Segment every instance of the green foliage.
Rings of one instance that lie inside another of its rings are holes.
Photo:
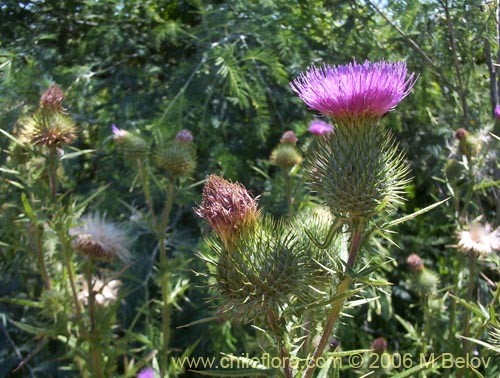
[[[497,3],[462,1],[416,1],[268,0],[247,1],[79,0],[22,2],[5,0],[0,7],[0,204],[0,333],[5,341],[0,347],[0,376],[61,377],[78,374],[79,366],[93,366],[91,351],[97,340],[84,335],[93,322],[101,338],[103,368],[109,376],[133,377],[145,366],[159,366],[157,351],[162,349],[163,294],[172,311],[168,355],[188,353],[204,356],[240,351],[259,353],[273,342],[253,330],[224,321],[216,306],[206,305],[207,291],[205,277],[193,274],[207,268],[193,256],[196,249],[210,254],[201,236],[205,231],[191,209],[199,201],[201,181],[212,171],[243,183],[261,197],[264,212],[283,218],[299,214],[290,227],[279,221],[272,227],[281,245],[295,252],[271,268],[249,264],[245,277],[254,283],[244,297],[257,293],[258,276],[264,271],[272,279],[276,268],[285,269],[287,281],[295,277],[302,284],[299,296],[275,299],[283,308],[310,295],[312,271],[336,275],[339,267],[328,265],[339,255],[346,257],[346,229],[336,230],[338,238],[325,253],[309,240],[325,241],[330,215],[305,215],[299,211],[318,202],[303,186],[304,167],[285,172],[269,165],[270,154],[284,130],[293,129],[299,137],[302,156],[309,156],[306,126],[313,115],[295,99],[287,83],[312,64],[342,64],[353,60],[406,60],[409,69],[420,75],[411,96],[384,119],[410,163],[413,182],[397,215],[380,223],[399,233],[365,246],[371,251],[359,263],[374,267],[365,282],[359,281],[339,326],[332,333],[345,349],[367,348],[378,335],[388,339],[389,353],[452,353],[457,356],[467,349],[495,359],[498,346],[498,254],[480,257],[472,266],[467,256],[450,247],[457,243],[456,232],[476,217],[499,226],[498,143],[490,138],[473,161],[461,154],[454,138],[455,129],[462,127],[483,142],[488,131],[500,134],[492,111],[497,102]],[[81,216],[98,212],[124,225],[132,239],[132,260],[127,266],[100,262],[93,268],[104,282],[119,278],[123,283],[118,300],[91,316],[83,305],[79,321],[69,277],[71,271],[86,275],[85,259],[74,253],[68,231],[81,223]],[[41,93],[56,82],[65,90],[64,107],[78,129],[78,139],[70,146],[52,151],[26,143],[22,136],[26,120],[36,113]],[[194,172],[194,152],[180,157],[192,173],[176,180],[175,197],[166,224],[161,224],[171,177],[152,164],[151,156],[166,154],[162,148],[184,127],[194,133],[197,159]],[[334,291],[326,284],[313,300],[325,306],[288,314],[286,343],[297,356],[316,341],[317,327],[323,324]],[[414,288],[404,260],[412,251],[420,254],[428,270],[440,276],[426,301]],[[149,155],[138,163],[111,140],[112,123],[142,138]],[[326,368],[319,376],[356,376],[370,373],[366,366],[357,370]],[[413,369],[393,374],[424,377],[437,375],[415,358]],[[175,327],[213,317],[219,321],[179,329]],[[418,211],[451,196],[450,200],[425,215]],[[441,371],[445,377],[466,376],[471,372]],[[480,373],[489,378],[498,373],[498,365]],[[258,253],[272,254],[275,248],[268,242]],[[164,246],[166,259],[160,264],[160,245]],[[374,284],[391,281],[391,288]],[[55,182],[57,201],[52,200]]]

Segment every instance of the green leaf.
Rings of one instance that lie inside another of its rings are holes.
[[[0,128],[0,132],[17,144],[23,147],[25,146],[25,145],[9,133]]]
[[[449,200],[452,197],[449,197],[441,201],[426,207],[409,215],[403,217],[384,224],[382,228],[387,228],[403,223],[429,211],[442,204]]]
[[[78,150],[78,151],[66,154],[65,154],[59,159],[62,160],[68,160],[79,156],[85,154],[90,153],[96,151],[92,149],[88,149],[86,150]]]
[[[43,304],[39,302],[33,301],[27,299],[11,298],[0,298],[0,302],[15,304],[16,305],[29,307],[36,308],[43,308]]]
[[[497,353],[500,353],[500,347],[496,346],[493,345],[474,338],[471,338],[459,335],[458,337],[472,342],[480,345]]]
[[[21,193],[21,198],[24,210],[27,216],[32,222],[36,224],[38,220],[29,202],[25,193]]]

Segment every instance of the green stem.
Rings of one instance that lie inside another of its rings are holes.
[[[97,378],[104,378],[101,361],[101,353],[99,344],[99,340],[100,332],[96,332],[95,309],[95,297],[93,277],[93,265],[91,261],[87,261],[86,266],[85,272],[89,296],[88,297],[88,309],[89,317],[90,331],[88,335],[89,347],[90,353],[92,357],[93,369]]]
[[[44,281],[46,289],[50,291],[52,289],[52,285],[47,269],[44,258],[42,243],[42,236],[43,228],[34,223],[33,224],[34,237],[35,247],[37,253],[39,268],[42,274]]]
[[[427,351],[427,347],[430,343],[430,324],[431,326],[430,317],[429,306],[428,301],[428,297],[423,295],[422,299],[422,303],[424,315],[423,341],[422,346],[422,355],[426,355]]]
[[[281,358],[286,378],[293,378],[293,374],[290,365],[290,357],[285,345],[280,328],[278,326],[276,320],[276,315],[271,309],[268,313],[268,318],[271,329],[273,332],[277,342],[277,349]]]
[[[467,157],[468,165],[468,176],[467,191],[465,196],[464,203],[460,216],[460,220],[464,218],[473,194],[474,192],[475,177],[474,176],[474,169],[473,162],[471,158]]]
[[[138,174],[140,179],[144,194],[149,211],[154,224],[156,225],[156,216],[154,210],[154,205],[151,194],[150,189],[149,181],[146,170],[147,169],[142,159],[137,159]]]
[[[284,170],[285,182],[286,193],[288,210],[288,218],[289,222],[293,217],[294,213],[294,200],[292,186],[292,180],[290,175],[290,171],[288,171]]]
[[[56,147],[54,145],[50,145],[48,153],[48,169],[49,185],[51,193],[51,198],[54,203],[56,201],[57,193],[57,173],[58,159]]]
[[[308,365],[302,374],[302,378],[310,378],[317,366],[316,362],[321,356],[329,340],[331,332],[339,316],[344,303],[345,299],[340,299],[333,304],[332,310],[328,317],[320,340],[313,353],[312,358],[308,360]],[[353,268],[361,245],[364,228],[364,221],[360,220],[353,223],[353,232],[351,238],[351,244],[347,264],[348,268]],[[350,275],[345,275],[338,288],[336,295],[341,296],[348,291],[352,278]]]
[[[81,314],[80,301],[78,300],[78,296],[75,282],[73,265],[71,257],[71,250],[67,236],[63,234],[64,230],[59,232],[59,237],[61,241],[62,245],[65,263],[73,298],[75,309],[75,313],[77,322],[81,327]]]
[[[469,274],[468,289],[466,299],[468,303],[472,302],[476,279],[476,268],[477,254],[470,252],[469,255]],[[470,310],[466,309],[465,311],[464,324],[464,337],[470,337],[470,328],[471,314]],[[462,354],[465,357],[469,350],[469,344],[468,340],[464,339],[463,341]],[[467,371],[463,368],[459,370],[457,377],[460,378],[468,375]]]
[[[169,303],[170,292],[169,283],[169,276],[166,249],[166,233],[174,200],[175,190],[175,181],[171,180],[168,185],[167,190],[167,195],[165,207],[162,215],[161,222],[158,226],[158,235],[160,256],[161,285],[163,306],[162,309],[162,343],[160,361],[160,376],[162,377],[167,376],[168,350],[168,346],[170,337],[171,317],[171,307]]]

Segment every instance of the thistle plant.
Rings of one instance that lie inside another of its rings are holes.
[[[256,202],[241,184],[230,182],[218,176],[210,175],[204,187],[202,204],[195,210],[197,214],[207,220],[216,236],[208,239],[212,254],[202,255],[202,259],[208,263],[222,302],[221,311],[235,321],[250,322],[268,330],[276,342],[278,355],[282,357],[285,362],[284,370],[287,377],[293,377],[293,369],[288,365],[290,361],[290,336],[286,331],[286,324],[294,317],[303,315],[304,311],[314,303],[320,303],[330,291],[331,283],[335,276],[336,262],[336,252],[331,251],[331,255],[324,252],[319,253],[304,236],[303,229],[312,225],[311,217],[298,218],[293,225],[275,220],[268,216],[261,215]],[[313,220],[317,227],[321,222],[317,216]],[[309,331],[303,337],[310,337]]]
[[[161,291],[161,310],[162,318],[161,335],[159,343],[159,373],[162,378],[175,374],[175,366],[169,366],[171,330],[172,307],[175,296],[172,292],[171,272],[175,271],[175,267],[171,263],[167,255],[167,233],[178,184],[192,174],[196,166],[196,154],[191,131],[184,129],[179,131],[174,140],[151,148],[144,139],[136,133],[120,129],[113,124],[112,131],[114,139],[128,159],[136,161],[137,172],[149,213],[144,216],[151,228],[158,242],[159,258],[158,268]],[[150,185],[151,178],[155,178],[150,160],[151,156],[156,169],[167,178],[166,189],[162,188],[162,204],[160,213],[157,209]],[[186,289],[187,283],[177,282]],[[180,293],[184,290],[180,290],[176,293]]]
[[[327,247],[335,234],[347,226],[350,233],[350,244],[344,277],[337,289],[337,295],[342,295],[348,291],[352,278],[350,271],[354,267],[359,250],[367,241],[370,231],[365,231],[375,217],[383,211],[392,209],[401,202],[404,189],[408,182],[407,178],[408,168],[391,135],[381,124],[381,118],[401,102],[410,92],[415,82],[415,74],[407,75],[407,68],[403,62],[395,63],[381,62],[373,63],[367,61],[363,64],[354,63],[344,66],[333,66],[325,65],[320,68],[312,67],[291,83],[291,87],[310,108],[330,117],[335,124],[335,132],[318,145],[314,151],[311,160],[309,183],[312,191],[319,196],[325,205],[329,207],[335,218],[324,244],[313,239],[319,247]],[[304,378],[311,377],[315,368],[315,362],[321,355],[327,344],[330,334],[342,308],[343,299],[334,303],[327,319],[321,339],[314,351],[313,356],[303,374]]]

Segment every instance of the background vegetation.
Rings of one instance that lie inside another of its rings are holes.
[[[288,83],[311,64],[343,64],[353,61],[402,60],[420,76],[411,95],[385,118],[410,161],[413,180],[400,215],[408,214],[449,196],[443,172],[457,128],[463,127],[472,132],[495,127],[494,108],[497,102],[498,1],[448,1],[292,0],[218,1],[109,0],[19,1],[3,0],[0,6],[0,129],[17,137],[21,128],[19,120],[37,110],[40,95],[53,83],[59,84],[65,92],[64,105],[81,132],[73,148],[93,151],[65,161],[62,186],[75,202],[81,202],[104,187],[88,206],[89,210],[107,214],[107,218],[127,223],[134,240],[132,248],[133,261],[123,278],[126,290],[117,315],[124,329],[130,326],[144,303],[161,295],[154,275],[156,241],[144,223],[137,220],[137,210],[147,206],[136,179],[135,163],[119,152],[111,137],[111,124],[138,134],[155,149],[183,128],[193,132],[199,166],[177,195],[170,222],[167,250],[178,282],[188,278],[190,283],[180,295],[173,315],[171,347],[176,356],[193,346],[193,355],[201,356],[258,351],[252,329],[220,320],[179,329],[175,327],[217,314],[217,307],[205,301],[210,295],[205,278],[194,273],[207,270],[194,253],[207,248],[202,239],[208,228],[191,210],[200,201],[201,181],[212,172],[243,184],[258,196],[265,211],[281,217],[288,213],[278,170],[267,161],[284,130],[295,130],[302,148],[311,140],[306,128],[315,115],[294,96]],[[396,315],[417,326],[424,316],[414,308],[416,299],[407,284],[406,257],[412,252],[418,253],[429,268],[439,273],[443,289],[452,281],[456,240],[451,203],[399,228],[394,241],[400,246],[380,245],[381,251],[395,259],[379,274],[394,284],[391,296],[353,310],[340,336],[344,348],[365,348],[378,336],[386,337],[391,351],[414,351],[408,332]],[[2,174],[0,185],[0,298],[36,300],[43,291],[20,197],[28,189],[12,171],[18,168],[13,142],[4,133],[0,138]],[[42,343],[34,330],[20,328],[18,322],[42,327],[47,321],[36,307],[4,300],[0,302],[0,359],[0,376],[73,376],[75,368],[65,356],[65,342]],[[500,224],[497,189],[493,185],[483,191],[483,215],[494,224]],[[481,288],[486,293],[499,279],[498,267],[487,267]],[[149,348],[135,339],[125,346],[137,360],[146,356]],[[148,338],[154,331],[141,321],[132,329]],[[44,242],[55,260],[58,247],[50,233]],[[154,199],[162,195],[165,183],[160,177],[152,189]],[[488,371],[485,376],[498,377],[498,364]],[[11,372],[27,356],[25,368]],[[152,309],[150,317],[160,319],[159,311]],[[114,374],[123,374],[123,359]]]

